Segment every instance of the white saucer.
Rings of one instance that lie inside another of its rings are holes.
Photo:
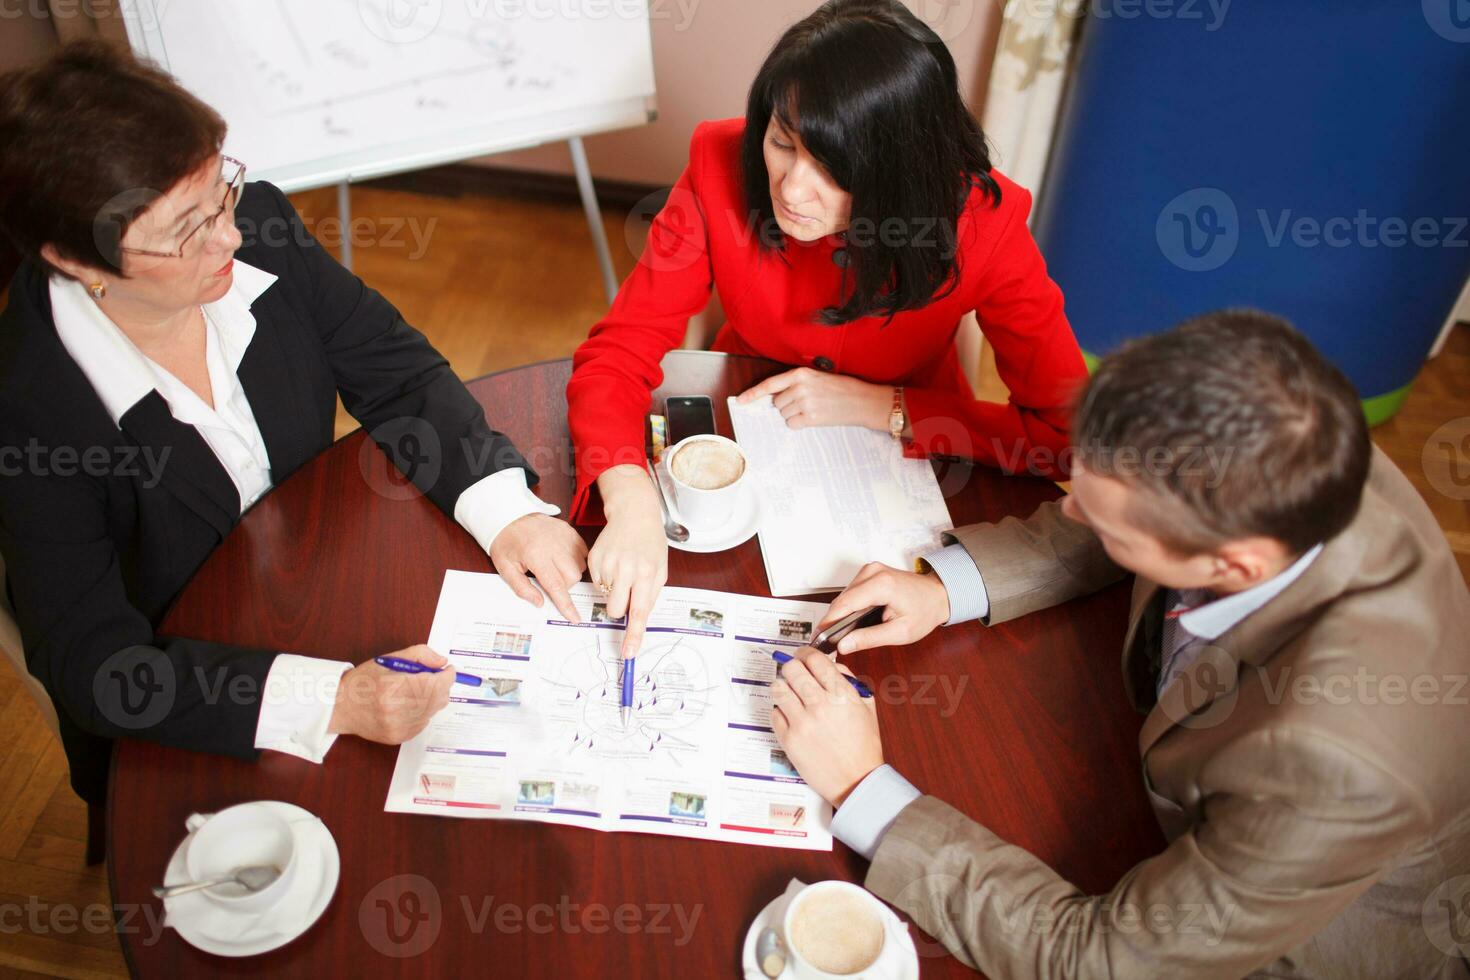
[[[741,502],[725,525],[718,528],[703,530],[690,529],[690,538],[681,544],[670,539],[668,543],[671,548],[696,553],[714,553],[729,550],[749,540],[759,530],[760,518],[759,494],[755,488],[749,487],[741,498]],[[660,460],[655,469],[671,514],[676,522],[683,523],[678,510],[675,489],[664,462]]]
[[[769,980],[761,969],[756,958],[756,946],[762,931],[767,927],[775,928],[779,934],[788,903],[808,885],[796,879],[792,879],[785,892],[775,898],[756,916],[747,932],[741,955],[743,976],[748,980]],[[890,920],[887,924],[890,937],[899,935],[909,954],[895,980],[917,980],[920,974],[918,953],[907,925],[885,906],[885,912]],[[789,963],[777,980],[787,980],[795,975]]]
[[[282,902],[301,902],[301,890],[313,890],[301,914],[290,917],[289,923],[278,930],[244,928],[235,938],[226,941],[200,930],[199,916],[208,914],[215,919],[233,914],[221,911],[201,892],[186,893],[164,900],[165,923],[192,945],[206,952],[225,957],[253,956],[284,946],[310,928],[325,910],[336,890],[340,873],[340,855],[331,833],[315,815],[295,805],[276,801],[263,801],[259,804],[273,809],[291,826],[301,864],[296,870],[296,880]],[[185,856],[194,835],[189,834],[174,852],[163,877],[164,882],[188,880]],[[241,916],[247,922],[256,916]]]

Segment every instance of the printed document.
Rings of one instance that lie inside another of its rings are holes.
[[[629,831],[811,850],[831,850],[831,808],[800,779],[771,730],[769,686],[776,676],[772,650],[790,650],[810,640],[825,605],[670,587],[663,589],[635,664],[632,713],[625,725],[620,712],[622,623],[609,620],[604,597],[588,582],[571,587],[582,624],[564,622],[549,601],[541,610],[522,600],[495,574],[448,571],[427,644],[450,659],[455,670],[482,679],[480,687],[455,683],[448,705],[418,737],[401,747],[385,807],[386,811],[529,820],[607,831]]]
[[[769,397],[742,406],[731,397],[729,409],[737,441],[746,454],[761,501],[759,537],[771,594],[779,596],[802,595],[844,589],[864,564],[875,561],[910,571],[915,559],[942,546],[941,534],[954,526],[929,460],[904,458],[900,441],[871,429],[845,426],[791,430]]]

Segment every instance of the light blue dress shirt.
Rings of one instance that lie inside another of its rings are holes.
[[[834,815],[831,825],[832,834],[853,850],[871,861],[881,840],[903,809],[922,794],[893,767],[884,764],[873,771],[858,784]]]
[[[980,572],[969,552],[961,544],[954,544],[924,556],[923,559],[940,579],[948,593],[951,615],[946,625],[985,619],[989,614],[988,594]]]

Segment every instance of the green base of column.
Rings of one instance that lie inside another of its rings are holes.
[[[1363,400],[1363,407],[1369,426],[1375,426],[1389,420],[1400,410],[1413,386],[1413,381],[1398,389],[1382,395]]]
[[[1365,416],[1370,426],[1375,426],[1387,421],[1395,415],[1401,408],[1413,386],[1413,381],[1400,388],[1378,396],[1363,399],[1362,403]],[[1083,349],[1082,353],[1089,374],[1094,372],[1101,361],[1099,357]]]

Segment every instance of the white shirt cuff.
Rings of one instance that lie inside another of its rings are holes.
[[[871,772],[852,791],[834,815],[831,824],[831,832],[847,846],[871,861],[884,835],[905,807],[922,794],[891,766],[884,764]]]
[[[348,663],[282,653],[276,657],[267,676],[255,738],[255,748],[290,754],[320,764],[338,736],[327,731],[336,699],[341,677],[352,665]]]
[[[513,467],[486,476],[462,492],[455,504],[454,518],[479,544],[488,555],[495,539],[506,526],[527,514],[538,513],[554,516],[560,513],[560,509],[541,500],[527,486],[524,469]]]
[[[988,593],[977,565],[963,545],[954,544],[924,556],[922,560],[938,575],[948,594],[951,614],[946,625],[985,619],[989,613]]]

